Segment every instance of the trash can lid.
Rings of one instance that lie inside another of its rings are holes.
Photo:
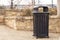
[[[34,8],[39,8],[39,6],[34,6]]]
[[[43,7],[41,8],[47,7],[49,6],[45,6],[41,5],[43,6],[35,6],[32,8],[38,8]]]

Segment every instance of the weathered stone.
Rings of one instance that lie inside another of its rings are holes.
[[[17,21],[16,27],[17,25],[17,29],[29,30],[32,30],[32,24],[33,26],[32,21],[28,20],[23,21],[25,22]]]
[[[9,20],[11,19],[7,20],[5,18],[5,24],[10,27],[16,29],[16,21],[13,19]]]
[[[23,19],[20,20],[20,21],[16,19],[17,14],[16,16],[16,14],[18,13],[14,12],[8,12],[6,13],[6,17],[7,17],[9,18],[5,18],[5,24],[15,29],[24,30],[33,30],[33,19],[32,21],[33,17],[29,17],[27,16],[25,17],[24,15]],[[60,32],[60,19],[58,18],[50,18],[49,21],[49,31],[52,32]],[[11,19],[11,17],[12,17],[12,18]],[[15,17],[15,18],[14,19],[14,17]]]
[[[5,24],[12,28],[17,29],[16,26],[16,14],[18,13],[11,11],[7,11],[5,15]]]
[[[0,23],[4,23],[4,15],[0,15]]]
[[[60,32],[60,19],[56,18],[51,18],[49,22],[49,29],[55,32]]]

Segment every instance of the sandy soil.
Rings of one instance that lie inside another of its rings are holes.
[[[60,40],[60,34],[58,33],[49,33],[49,38],[41,38],[37,39],[31,35],[33,35],[33,32],[31,31],[20,31],[12,29],[11,29],[8,27],[4,25],[0,25],[0,40]]]

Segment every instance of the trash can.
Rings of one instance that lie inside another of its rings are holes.
[[[34,7],[33,14],[33,36],[36,36],[36,38],[42,38],[49,37],[48,33],[49,35],[49,29],[48,31],[49,27],[49,18],[48,7],[44,6],[42,6],[43,8],[43,12],[38,12],[38,9],[41,7]]]

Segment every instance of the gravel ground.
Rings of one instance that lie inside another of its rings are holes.
[[[49,38],[41,38],[37,39],[31,35],[33,35],[33,32],[29,31],[20,31],[12,29],[4,25],[0,25],[0,40],[60,40],[60,34],[58,33],[49,33]]]

